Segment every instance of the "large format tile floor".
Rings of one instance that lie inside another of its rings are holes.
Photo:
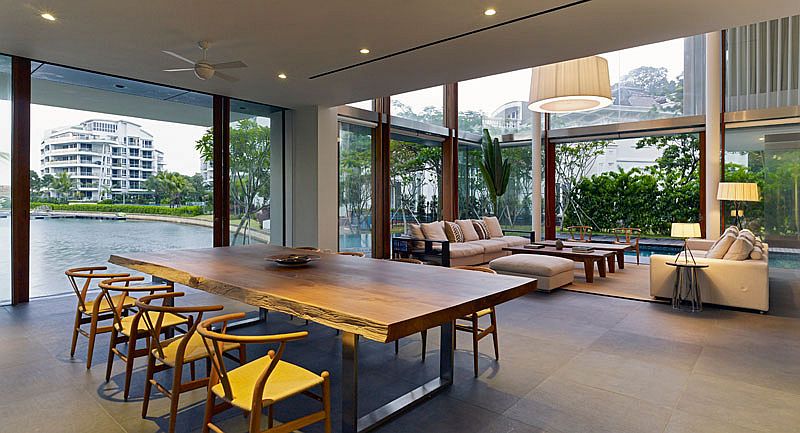
[[[468,335],[459,335],[455,383],[452,388],[378,430],[382,432],[643,432],[726,432],[800,432],[800,319],[709,308],[699,314],[676,312],[666,305],[561,291],[548,294],[533,294],[498,307],[501,362],[493,361],[490,341],[482,341],[479,379],[473,379]],[[25,306],[0,308],[0,431],[17,432],[49,431],[68,432],[152,432],[166,429],[167,400],[156,394],[147,419],[140,418],[144,361],[137,362],[131,401],[121,401],[121,364],[116,364],[110,384],[103,381],[108,335],[102,336],[95,353],[95,367],[87,372],[84,367],[86,343],[82,338],[75,360],[67,353],[75,300],[65,297],[36,300]],[[421,363],[419,336],[403,338],[400,356],[395,356],[393,346],[364,341],[361,345],[360,383],[362,411],[369,410],[434,377],[438,371],[438,332],[429,334],[428,361]],[[333,330],[272,313],[265,329],[249,328],[248,333],[309,329],[310,337],[288,347],[285,358],[315,371],[330,370],[333,376],[334,408],[338,407],[340,341]],[[183,394],[178,424],[180,431],[200,431],[205,390]],[[277,406],[276,417],[295,416],[316,408],[316,402],[301,397]],[[228,311],[247,307],[192,290],[182,303],[226,303]],[[231,432],[246,431],[245,418],[231,411],[222,423]],[[250,357],[265,353],[266,347],[250,349]],[[305,431],[322,431],[317,425]],[[334,417],[335,432],[340,418]]]

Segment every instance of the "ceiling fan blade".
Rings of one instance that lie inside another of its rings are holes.
[[[195,64],[195,62],[188,59],[187,58],[180,55],[171,51],[163,50],[161,51],[164,53],[170,55],[176,58],[193,65]]]
[[[224,69],[243,68],[248,67],[248,65],[241,61],[234,61],[230,62],[227,62],[215,64],[211,65],[216,69],[218,70],[220,69]]]
[[[167,72],[177,72],[188,71],[192,71],[195,69],[193,68],[176,68],[174,69],[166,69],[162,71]]]
[[[219,72],[215,72],[214,76],[222,79],[229,82],[235,82],[239,81],[239,79],[230,75],[223,73]]]

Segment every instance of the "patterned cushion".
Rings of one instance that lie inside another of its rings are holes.
[[[732,244],[733,244],[737,237],[732,231],[726,230],[722,235],[712,246],[707,252],[705,256],[707,258],[711,258],[722,259],[725,255]]]
[[[473,226],[475,229],[478,235],[479,239],[489,239],[490,237],[488,231],[488,229],[483,221],[479,220],[473,220]]]
[[[464,236],[463,232],[458,224],[451,222],[446,221],[444,226],[446,235],[449,241],[455,243],[464,243]]]

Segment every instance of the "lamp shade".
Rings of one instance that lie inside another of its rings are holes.
[[[563,113],[587,111],[601,108],[612,104],[609,73],[607,60],[598,56],[592,56],[533,68],[531,81],[529,110],[547,113]]]
[[[757,183],[722,182],[718,186],[717,200],[734,201],[759,201],[760,199]]]
[[[671,228],[671,236],[678,238],[696,238],[701,236],[701,229],[699,223],[672,223]]]

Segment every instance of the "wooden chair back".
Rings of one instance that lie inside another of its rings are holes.
[[[86,304],[87,300],[86,297],[91,286],[93,280],[100,279],[104,280],[113,278],[126,277],[131,275],[127,273],[95,273],[98,271],[103,271],[107,270],[107,266],[93,266],[89,267],[80,267],[68,269],[65,273],[69,281],[72,288],[78,299],[79,310],[87,311]],[[94,310],[99,310],[100,306],[100,302],[94,302]],[[103,295],[101,292],[97,297],[96,301],[99,301]]]
[[[176,353],[177,362],[182,362],[186,348],[199,323],[203,320],[203,313],[223,310],[223,305],[193,306],[173,306],[167,305],[167,300],[184,296],[184,292],[172,292],[168,293],[158,293],[141,297],[134,303],[142,313],[142,318],[149,333],[150,348],[156,350],[160,359],[165,359],[162,342],[160,338],[163,332],[162,326],[165,315],[170,314],[189,318],[188,330],[180,341]],[[161,305],[153,304],[156,300],[162,300]]]
[[[359,257],[365,257],[365,255],[363,252],[343,251],[342,252],[338,252],[337,254],[342,255],[352,256]]]
[[[130,297],[130,293],[147,293],[151,296],[157,292],[172,291],[173,285],[131,285],[132,282],[137,282],[144,281],[144,277],[140,276],[128,276],[108,279],[100,282],[99,285],[107,302],[113,313],[113,325],[118,332],[122,332],[123,328],[122,322],[123,314],[123,304],[114,302],[113,293],[123,294]],[[143,312],[139,309],[132,320],[132,324],[131,329],[138,329],[138,323]]]
[[[242,345],[257,344],[279,343],[278,352],[271,350],[267,353],[272,359],[265,370],[256,379],[253,395],[253,405],[261,406],[261,397],[270,374],[273,372],[283,354],[287,342],[302,339],[308,335],[307,331],[282,334],[250,336],[227,334],[228,321],[241,319],[245,317],[245,312],[222,315],[204,320],[198,324],[197,330],[203,338],[203,342],[211,360],[212,371],[209,383],[209,388],[221,382],[227,400],[232,401],[234,397],[228,374],[223,357],[223,343],[237,343]],[[212,331],[212,326],[220,324],[220,331]]]
[[[569,233],[571,240],[575,241],[588,242],[592,241],[592,226],[577,225],[575,226],[568,226],[567,229]],[[578,234],[578,238],[575,237],[576,233]]]
[[[615,243],[624,243],[628,244],[635,245],[639,243],[639,239],[641,235],[641,229],[639,228],[621,227],[612,229],[612,232],[615,236]],[[624,236],[624,241],[619,239]]]
[[[464,270],[475,271],[493,274],[497,274],[497,272],[487,267],[479,266],[454,266],[456,267],[452,267],[452,269],[457,269]]]

